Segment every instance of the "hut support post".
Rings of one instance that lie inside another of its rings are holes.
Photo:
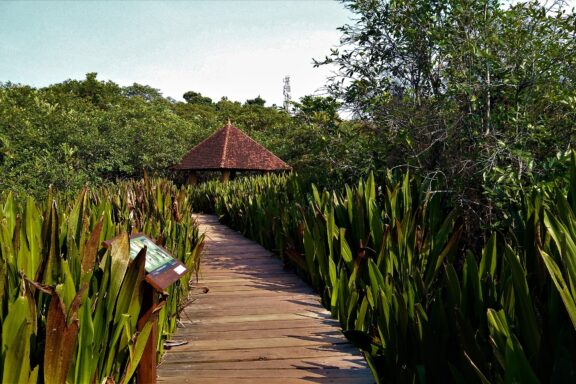
[[[186,183],[187,185],[191,185],[193,186],[197,185],[197,173],[194,171],[192,171],[188,176]]]
[[[223,170],[222,173],[221,180],[223,183],[227,183],[230,179],[231,173],[229,170]]]

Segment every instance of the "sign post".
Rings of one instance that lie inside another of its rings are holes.
[[[141,233],[130,236],[130,256],[133,261],[142,248],[146,247],[145,262],[145,269],[146,273],[145,280],[148,284],[144,284],[143,291],[143,298],[139,320],[137,326],[140,332],[151,316],[154,316],[151,333],[140,361],[137,371],[137,381],[143,383],[156,383],[157,371],[157,349],[156,351],[158,336],[158,314],[153,312],[158,304],[158,295],[165,292],[168,287],[175,282],[180,279],[181,275],[185,273],[187,269],[180,261],[173,258],[168,251],[154,243],[151,239]]]
[[[158,336],[158,314],[153,311],[158,304],[158,293],[152,285],[145,283],[142,290],[143,296],[139,319],[138,318],[137,329],[140,332],[149,320],[150,316],[153,316],[152,328],[146,345],[137,368],[136,376],[139,383],[156,383],[157,373],[157,351],[156,351]]]
[[[169,286],[180,279],[187,269],[183,263],[173,258],[167,250],[155,243],[152,239],[141,233],[130,236],[130,257],[133,261],[140,251],[145,247],[145,282],[142,288],[143,299],[136,330],[141,331],[152,315],[152,329],[137,369],[137,381],[141,383],[156,383],[157,353],[156,349],[158,337],[158,316],[159,294],[165,295]],[[104,246],[108,248],[113,240],[103,242]]]

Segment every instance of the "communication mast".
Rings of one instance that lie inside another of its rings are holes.
[[[285,76],[284,79],[284,86],[283,90],[284,100],[283,106],[286,112],[290,113],[290,106],[291,98],[290,91],[291,93],[290,80],[290,76]]]

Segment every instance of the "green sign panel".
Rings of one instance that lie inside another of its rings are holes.
[[[162,292],[172,284],[180,279],[187,270],[186,266],[180,261],[172,257],[169,252],[162,247],[158,245],[151,239],[141,233],[130,236],[130,257],[133,261],[142,249],[146,246],[145,265],[146,276],[145,280],[154,287],[157,291]],[[107,248],[111,245],[114,239],[103,241],[103,246]]]
[[[140,235],[130,239],[130,256],[132,260],[137,256],[141,249],[145,246],[147,247],[146,255],[145,268],[146,272],[150,273],[164,270],[168,267],[172,267],[175,260],[165,249],[157,245],[149,238],[143,235]]]

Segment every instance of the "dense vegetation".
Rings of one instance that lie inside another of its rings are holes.
[[[363,350],[379,382],[482,382],[534,383],[539,382],[573,382],[576,378],[576,153],[571,153],[571,172],[557,185],[532,188],[523,198],[521,210],[507,213],[515,218],[509,230],[489,233],[478,254],[461,240],[464,228],[460,209],[448,209],[442,194],[428,192],[420,180],[409,173],[387,176],[385,183],[377,186],[372,175],[352,188],[347,186],[343,191],[320,191],[313,186],[309,192],[295,177],[266,176],[227,183],[213,182],[191,189],[193,205],[204,210],[210,209],[220,215],[221,220],[278,253],[305,275],[322,296],[324,304],[341,323],[346,335]]]
[[[3,383],[51,383],[130,382],[148,340],[154,319],[158,317],[158,352],[162,353],[164,340],[175,330],[179,306],[187,296],[189,279],[197,267],[203,238],[194,224],[186,195],[170,182],[146,180],[123,182],[111,187],[93,190],[83,189],[74,201],[59,204],[50,192],[46,203],[37,203],[30,197],[20,200],[10,193],[2,199],[0,214],[0,311],[1,337],[0,375]],[[128,235],[140,230],[158,240],[188,267],[188,272],[171,287],[156,309],[156,314],[147,317],[140,314],[143,299],[144,251],[131,263]],[[102,247],[102,241],[114,239],[108,251]]]

